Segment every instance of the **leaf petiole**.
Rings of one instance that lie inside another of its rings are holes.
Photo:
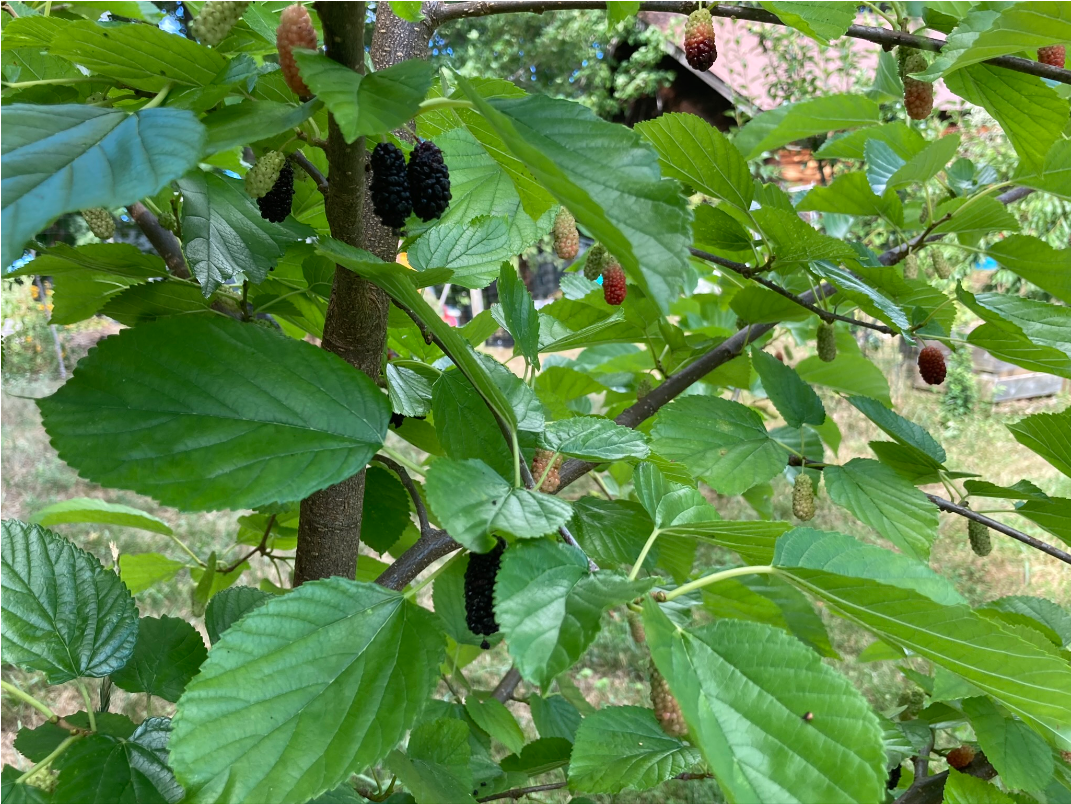
[[[769,565],[758,565],[733,568],[715,573],[685,584],[669,592],[664,596],[667,602],[673,599],[709,585],[743,575],[760,574],[770,574],[778,572],[777,568]]]

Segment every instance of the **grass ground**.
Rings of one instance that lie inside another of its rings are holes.
[[[161,517],[174,528],[176,536],[203,558],[215,549],[224,557],[235,552],[236,512],[185,515],[128,492],[102,489],[81,479],[55,455],[43,430],[32,397],[47,395],[57,384],[54,380],[23,383],[6,376],[2,408],[1,498],[4,518],[26,518],[47,504],[72,497],[89,496],[139,507]],[[1014,442],[1004,423],[1032,412],[1064,408],[1066,398],[1010,404],[993,410],[986,406],[950,427],[941,422],[938,395],[910,388],[898,370],[898,359],[891,352],[879,358],[893,386],[893,395],[902,414],[928,428],[947,448],[950,467],[981,473],[994,482],[1006,485],[1027,477],[1050,493],[1071,497],[1071,480],[1058,474],[1051,466]],[[939,537],[933,548],[931,565],[950,578],[974,606],[1012,593],[1049,597],[1064,605],[1071,603],[1070,568],[996,533],[994,552],[984,560],[975,557],[967,544],[965,522],[958,517],[942,515]],[[647,704],[646,658],[631,640],[624,618],[612,616],[572,676],[592,705]],[[861,630],[822,611],[834,645],[844,659],[834,663],[879,709],[892,706],[907,682],[891,661],[861,664],[852,660],[873,639]],[[66,524],[55,528],[108,564],[115,552],[161,552],[180,560],[184,554],[165,537],[126,528]],[[184,570],[173,580],[137,595],[141,614],[179,616],[201,625],[192,615],[189,576]],[[844,434],[837,461],[870,454],[866,444],[880,432],[845,402],[827,393],[824,402]],[[630,804],[717,801],[715,786],[708,782],[675,782],[649,793],[594,797],[597,801]],[[46,688],[40,676],[6,668],[3,675],[65,714],[85,707],[71,686]],[[29,767],[11,746],[18,727],[41,722],[35,711],[5,698],[1,722],[3,731],[0,753],[5,764]],[[501,645],[466,668],[466,676],[475,689],[491,689],[510,664]],[[878,541],[875,534],[821,496],[813,525]],[[145,713],[145,699],[116,690],[111,708],[139,720]],[[755,518],[755,512],[740,499],[721,499],[710,496],[725,518]],[[775,480],[774,517],[790,520],[789,487],[782,478]],[[257,558],[241,583],[254,586],[263,577],[279,582],[267,561]],[[510,705],[530,737],[537,736],[526,706],[516,701]],[[1039,528],[1012,517],[1008,522],[1040,538],[1049,538]],[[713,565],[731,558],[711,547],[704,557]],[[551,802],[565,801],[569,797],[559,790],[536,799]],[[593,483],[581,481],[574,494],[597,493]],[[170,714],[174,706],[156,701],[153,714]],[[522,697],[531,691],[523,683],[517,694]],[[430,606],[430,596],[422,593],[421,600]],[[552,773],[544,782],[560,779]]]

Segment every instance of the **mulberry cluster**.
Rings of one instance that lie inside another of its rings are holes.
[[[637,613],[629,611],[627,619],[631,636],[637,645],[644,645],[646,641],[645,629],[642,620]]]
[[[273,189],[280,176],[281,171],[286,161],[285,155],[278,151],[272,151],[261,156],[245,175],[245,184],[247,192],[254,199],[262,198]]]
[[[793,487],[792,502],[793,516],[802,521],[810,521],[814,516],[816,511],[813,482],[810,476],[801,471],[797,476]]]
[[[929,116],[933,108],[934,92],[933,84],[909,77],[911,73],[923,72],[927,69],[928,64],[924,56],[919,53],[913,53],[904,60],[903,67],[904,100],[906,109],[910,118],[917,120],[922,120]]]
[[[684,47],[687,60],[690,66],[695,70],[702,72],[709,70],[716,60],[717,54],[715,43],[715,35],[710,11],[705,8],[700,8],[690,14],[686,20],[684,32]]]
[[[973,760],[976,754],[975,748],[968,744],[964,744],[950,751],[946,756],[946,760],[949,766],[957,770],[962,770],[968,766]]]
[[[225,0],[209,0],[202,8],[199,14],[190,24],[190,31],[197,40],[204,44],[215,47],[223,41],[251,3],[247,2],[229,2]]]
[[[679,704],[670,690],[665,678],[652,664],[650,671],[651,699],[656,718],[665,733],[674,737],[679,737],[686,733],[687,729]]]
[[[589,250],[586,256],[584,268],[584,277],[591,281],[596,281],[602,273],[605,266],[614,261],[606,248],[603,244],[596,242]]]
[[[116,227],[114,219],[109,211],[103,208],[91,208],[80,211],[83,217],[94,235],[101,240],[108,240],[114,235]]]
[[[943,280],[950,278],[952,272],[952,268],[947,259],[940,251],[934,250],[932,258],[934,271],[939,278]]]
[[[175,234],[177,228],[177,221],[175,216],[171,210],[163,210],[158,219],[161,226]]]
[[[538,483],[546,471],[546,476],[540,485],[538,490],[548,493],[556,492],[560,484],[559,468],[563,460],[563,456],[557,455],[553,463],[548,470],[549,461],[555,455],[551,451],[539,449],[534,454],[531,470],[534,479]]]
[[[1044,47],[1038,49],[1037,54],[1039,62],[1055,67],[1064,68],[1065,64],[1065,47],[1063,44]]]
[[[499,632],[499,625],[494,617],[493,598],[495,581],[500,567],[502,554],[506,548],[506,542],[500,537],[496,537],[498,543],[490,552],[482,554],[470,553],[464,581],[466,620],[469,629],[475,634],[488,636]],[[490,648],[490,643],[485,639],[480,646],[485,650]]]
[[[277,45],[280,68],[287,86],[300,97],[304,98],[313,95],[302,78],[293,53],[294,48],[315,50],[317,46],[317,36],[307,9],[303,5],[294,4],[283,10],[280,17],[280,23],[277,29]]]
[[[898,700],[898,705],[905,707],[901,715],[901,719],[908,719],[916,717],[922,710],[925,706],[926,694],[922,689],[916,686],[912,686],[911,688],[902,692]]]
[[[905,259],[903,269],[904,278],[910,280],[917,279],[919,273],[918,258],[914,253],[910,253]]]
[[[608,304],[616,306],[622,304],[627,294],[626,277],[619,263],[613,262],[602,270],[604,299]]]
[[[374,147],[370,161],[373,174],[370,184],[370,193],[375,213],[384,225],[393,229],[402,228],[413,209],[404,153],[392,143],[379,143]]]
[[[570,262],[575,259],[579,251],[579,236],[574,216],[564,206],[559,209],[552,228],[555,252],[560,259]]]
[[[833,362],[837,354],[836,337],[834,325],[828,322],[822,322],[818,324],[816,344],[818,357],[824,362]]]
[[[451,199],[449,171],[444,162],[441,151],[432,141],[422,141],[414,148],[409,160],[408,169],[409,188],[415,214],[424,222],[439,218],[446,209]]]
[[[968,535],[971,547],[975,554],[983,558],[992,552],[992,545],[991,536],[988,527],[981,523],[973,520],[968,520]]]
[[[285,162],[273,187],[263,197],[256,199],[262,217],[273,223],[282,223],[291,212],[294,193],[294,174],[291,165]]]
[[[898,764],[889,771],[886,785],[888,790],[894,790],[899,784],[902,774],[902,768],[900,764]]]
[[[939,385],[944,382],[946,375],[946,365],[943,353],[937,347],[927,346],[920,351],[918,358],[918,366],[922,380],[931,385]]]

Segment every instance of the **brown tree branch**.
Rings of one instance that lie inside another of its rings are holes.
[[[492,697],[504,703],[512,698],[513,693],[521,680],[521,674],[514,664],[503,677],[492,693]]]
[[[181,242],[172,232],[162,226],[156,216],[142,202],[135,202],[126,208],[134,221],[145,235],[153,247],[163,259],[168,270],[172,276],[184,279],[190,278],[191,274],[185,260],[182,250]]]
[[[949,775],[949,770],[933,775],[921,775],[917,774],[911,786],[896,800],[895,804],[940,804],[943,800],[943,791]],[[962,772],[987,781],[997,776],[997,772],[982,752],[978,752],[967,767]],[[920,766],[921,761],[916,761],[916,768]]]
[[[326,197],[328,196],[329,190],[328,180],[320,171],[299,149],[289,155],[289,159],[296,164],[310,176],[315,182],[320,193]]]
[[[396,474],[408,491],[413,502],[419,522],[421,535],[426,535],[432,529],[429,523],[425,505],[417,487],[405,468],[401,464],[386,456],[378,454],[371,460],[381,463]]]
[[[462,547],[444,531],[433,528],[426,534],[421,536],[415,544],[403,553],[376,579],[375,583],[399,592],[435,561]]]
[[[601,10],[606,8],[606,0],[476,0],[472,2],[425,3],[425,14],[432,29],[456,19],[482,17],[496,14],[525,12],[540,14],[549,11],[576,10]],[[846,31],[846,36],[889,47],[900,45],[933,52],[941,52],[944,41],[878,27],[852,24]],[[1015,56],[999,56],[983,62],[1063,83],[1071,84],[1071,71]],[[775,15],[762,9],[723,4],[716,4],[709,7],[711,14],[717,17],[745,20],[775,25],[786,25]],[[676,0],[656,0],[640,3],[640,11],[657,11],[687,15],[696,9],[696,2]]]
[[[940,510],[956,514],[979,523],[1041,551],[1071,565],[1071,554],[1052,546],[1025,533],[989,517],[976,512],[967,507],[956,504],[933,494],[926,495]]]
[[[510,799],[515,800],[533,793],[549,791],[561,789],[567,786],[568,782],[564,781],[561,782],[549,783],[514,789],[476,799],[477,802],[487,802],[505,799]]]

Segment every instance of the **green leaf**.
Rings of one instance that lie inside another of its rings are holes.
[[[1045,598],[1025,596],[1010,596],[997,599],[979,610],[983,612],[990,610],[1032,621],[1030,626],[1050,631],[1057,637],[1056,644],[1061,647],[1071,644],[1071,615],[1064,608]]]
[[[769,437],[761,418],[756,412],[739,403],[713,397],[690,396],[675,400],[659,412],[652,430],[652,446],[657,453],[666,458],[683,462],[694,475],[702,478],[720,493],[728,495],[738,494],[775,476],[787,465],[788,453]]]
[[[293,221],[274,224],[263,218],[254,200],[245,192],[243,184],[237,180],[195,170],[177,182],[183,196],[182,213],[183,246],[191,271],[200,283],[206,297],[222,284],[242,276],[254,283],[261,283],[284,254],[288,246],[314,234],[311,228]]]
[[[152,195],[197,163],[205,136],[203,127],[189,111],[153,108],[130,115],[122,111],[78,105],[36,106],[10,103],[0,110],[0,125],[6,133],[0,146],[5,181],[2,216],[3,242],[0,265],[6,267],[21,255],[25,242],[62,214],[92,207],[110,208]],[[122,165],[122,170],[112,170],[113,165]]]
[[[1052,752],[1042,736],[1021,721],[1005,717],[989,698],[982,697],[969,697],[962,701],[963,711],[969,718],[980,746],[1008,788],[1035,791],[1043,790],[1052,778],[1054,768]]]
[[[627,566],[631,568],[653,528],[652,520],[638,503],[626,500],[607,500],[597,497],[585,496],[573,502],[573,517],[569,524],[570,530],[586,553],[602,566]],[[652,569],[656,551],[645,560],[644,567]]]
[[[486,100],[466,81],[458,76],[459,85],[507,147],[545,188],[567,207],[581,225],[613,253],[632,280],[637,282],[662,311],[667,313],[672,302],[695,287],[695,275],[687,260],[692,216],[676,182],[662,180],[654,152],[631,130],[598,119],[591,111],[578,104],[541,95]]]
[[[504,477],[513,477],[513,463],[511,451],[491,412],[480,395],[468,380],[458,370],[448,370],[440,375],[432,387],[432,413],[436,427],[436,433],[442,448],[449,457],[457,459],[481,459]],[[450,423],[465,421],[467,427],[459,428]]]
[[[634,0],[624,0],[621,2],[616,2],[607,4],[607,26],[612,27],[620,23],[637,14],[642,4]]]
[[[183,798],[183,792],[166,763],[166,743],[169,724],[165,718],[148,718],[128,740],[102,734],[93,734],[71,745],[55,762],[60,774],[55,793],[56,800],[94,804],[107,804],[120,801],[135,804],[173,804]]]
[[[736,137],[735,144],[748,160],[758,157],[765,151],[772,151],[788,143],[808,137],[828,132],[876,125],[882,121],[878,104],[862,95],[835,94],[797,103],[785,104],[774,110],[761,113],[742,127]]]
[[[462,721],[451,718],[443,718],[421,724],[412,730],[406,754],[394,750],[387,759],[387,766],[413,794],[417,804],[434,804],[445,801],[472,804],[473,775],[469,765],[471,755],[468,726]]]
[[[965,773],[950,769],[943,791],[943,804],[1014,804],[1014,800],[994,785],[988,782]]]
[[[753,237],[738,221],[723,209],[706,204],[700,204],[695,210],[694,240],[697,247],[706,250],[735,252],[750,252]]]
[[[990,26],[978,35],[967,50],[960,52],[946,73],[993,58],[1026,50],[1031,51],[1056,43],[1071,42],[1071,13],[1060,5],[1037,2],[1011,4],[1003,9]]]
[[[827,490],[832,501],[848,510],[864,523],[872,527],[910,556],[922,560],[928,560],[931,545],[937,534],[938,514],[936,507],[912,484],[884,465],[869,459],[856,458],[841,466],[827,466],[823,473]]]
[[[650,451],[642,432],[616,424],[613,420],[592,416],[582,416],[549,423],[543,435],[543,442],[547,449],[572,457],[590,461],[612,461],[630,458],[645,458]]]
[[[1033,500],[1022,503],[1015,509],[1018,514],[1025,517],[1059,538],[1065,542],[1071,545],[1071,499],[1065,498],[1054,498],[1047,500]]]
[[[100,342],[56,393],[38,402],[45,428],[61,457],[84,477],[107,487],[128,488],[184,510],[239,509],[298,499],[353,475],[366,464],[384,439],[390,414],[386,400],[370,379],[327,351],[255,326],[220,317],[171,318],[130,329]],[[212,372],[204,370],[210,357]]]
[[[100,314],[127,326],[134,326],[166,317],[199,314],[216,314],[209,310],[209,300],[205,298],[198,286],[177,280],[151,283],[129,287],[109,300],[101,310]]]
[[[855,19],[856,7],[851,5],[837,2],[761,2],[762,6],[779,17],[783,23],[794,28],[824,45],[828,45],[830,41],[842,37]]]
[[[432,84],[436,68],[430,62],[419,59],[403,61],[368,75],[363,75],[319,53],[298,49],[293,53],[303,79],[316,96],[325,103],[348,144],[354,142],[358,137],[380,135],[402,126],[414,116]]]
[[[503,262],[497,285],[501,307],[508,329],[528,363],[537,368],[540,364],[538,351],[539,333],[539,318],[532,297],[511,263]]]
[[[112,673],[112,679],[116,686],[128,692],[143,692],[172,702],[177,701],[188,683],[197,673],[208,654],[201,636],[186,620],[166,616],[161,618],[145,617],[139,619],[138,637],[133,655],[124,667]]]
[[[952,216],[949,220],[940,223],[931,231],[935,234],[984,234],[1000,231],[1018,231],[1019,225],[1017,218],[1009,212],[1006,206],[994,198],[985,196],[967,199],[963,198],[950,199],[939,204],[933,214],[936,220],[951,212]]]
[[[828,186],[817,185],[802,199],[796,209],[803,211],[820,211],[859,216],[873,216],[886,217],[895,221],[902,220],[903,216],[901,204],[897,196],[888,190],[882,189],[883,195],[876,195],[876,189],[871,189],[871,180],[866,172],[857,171],[842,174],[834,179]]]
[[[168,524],[157,517],[135,508],[92,498],[76,498],[48,505],[36,513],[30,521],[48,528],[55,524],[76,523],[97,523],[131,527],[171,536],[172,530]]]
[[[88,21],[76,21],[66,26],[51,40],[50,52],[82,66],[95,73],[115,79],[133,88],[157,92],[170,83],[178,87],[204,87],[214,82],[227,66],[227,59],[215,50],[202,46],[183,36],[167,32],[153,25],[101,25]],[[124,170],[129,169],[129,162],[123,161]]]
[[[971,65],[946,77],[946,85],[949,90],[970,103],[982,107],[995,118],[1011,142],[1021,160],[1035,169],[1041,169],[1050,148],[1061,135],[1069,114],[1069,103],[1040,78],[982,63]]]
[[[386,377],[391,405],[396,412],[408,417],[424,417],[431,410],[432,392],[432,384],[438,376],[438,372],[414,361],[405,361],[404,365],[398,361],[390,361],[386,367]]]
[[[372,584],[334,578],[308,583],[253,610],[226,631],[180,699],[171,742],[171,764],[192,802],[303,802],[331,788],[383,757],[413,723],[437,684],[444,653],[443,638],[435,617],[396,593]],[[232,734],[235,738],[221,743],[220,734]]]
[[[525,745],[525,738],[520,726],[510,711],[497,699],[489,696],[482,699],[470,694],[465,701],[465,710],[476,724],[513,753],[519,754]]]
[[[825,386],[848,394],[872,397],[888,407],[892,408],[888,381],[883,371],[865,357],[850,331],[844,327],[836,327],[837,358],[831,363],[822,362],[816,355],[806,358],[795,366],[797,372],[808,384]]]
[[[1016,441],[1039,455],[1065,475],[1071,476],[1071,406],[1058,413],[1041,413],[1028,416],[1013,424],[1007,425]]]
[[[897,189],[915,183],[924,184],[939,173],[955,155],[960,143],[960,134],[955,133],[939,138],[913,157],[893,174],[887,184],[888,188]]]
[[[670,113],[636,124],[636,130],[652,144],[657,152],[664,175],[679,179],[704,194],[721,199],[746,212],[750,210],[754,192],[754,183],[746,161],[733,144],[719,131],[701,118],[692,114]]]
[[[371,466],[366,471],[365,494],[368,499],[376,501],[374,505],[363,511],[361,526],[361,541],[380,554],[387,552],[398,540],[411,522],[410,513],[410,497],[404,486],[394,473],[380,466]]]
[[[750,521],[706,521],[708,522],[685,523],[660,529],[663,536],[685,536],[706,541],[736,552],[748,563],[765,564],[772,560],[775,543],[780,536],[792,527],[786,522]]]
[[[866,141],[864,148],[864,152],[866,160],[866,176],[872,190],[877,194],[882,194],[886,191],[889,180],[896,172],[906,164],[906,160],[899,155],[891,146],[879,139]],[[866,128],[863,132],[871,130]]]
[[[1065,353],[1071,353],[1071,311],[1066,306],[1050,304],[1000,293],[980,293],[971,297],[961,288],[957,288],[957,296],[976,313],[988,322],[1025,336],[1039,346],[1048,346]]]
[[[797,428],[805,424],[821,425],[825,421],[826,412],[820,399],[810,386],[801,379],[794,369],[756,346],[751,349],[752,364],[759,376],[767,395],[784,419],[787,426]]]
[[[273,596],[254,587],[234,586],[220,591],[209,600],[204,617],[207,634],[211,644],[218,642],[223,633],[247,613],[267,602]]]
[[[409,279],[414,273],[396,263],[384,263],[373,255],[331,238],[319,238],[317,251],[380,287],[397,303],[416,316],[439,341],[456,364],[491,407],[512,428],[517,428],[517,420],[512,407],[505,396],[458,332],[443,321],[427,303]]]
[[[967,339],[970,345],[988,351],[993,357],[1029,370],[1047,373],[1066,378],[1071,380],[1071,359],[1066,352],[1048,346],[1036,344],[1023,335],[996,324],[986,323],[971,330]]]
[[[2,522],[2,617],[0,621],[4,662],[46,672],[50,684],[58,684],[80,677],[103,677],[121,668],[133,653],[139,625],[133,599],[116,574],[104,569],[98,560],[51,531],[13,519]]]
[[[27,727],[20,729],[14,741],[14,747],[25,757],[35,763],[42,761],[56,749],[71,734],[69,730],[51,722],[47,721],[32,730]],[[107,712],[94,712],[94,718],[97,732],[124,739],[131,737],[137,728],[136,724],[124,715]],[[88,712],[80,711],[63,716],[70,725],[90,731]]]
[[[184,562],[176,561],[158,553],[142,553],[136,554],[122,553],[119,558],[120,578],[131,594],[137,594],[157,584],[171,580],[181,570],[187,566]]]
[[[630,582],[622,574],[607,570],[591,573],[584,555],[575,547],[547,540],[513,544],[505,551],[495,585],[495,615],[505,636],[510,655],[524,678],[544,688],[560,673],[572,666],[592,642],[600,629],[600,620],[604,611],[633,599],[651,586],[650,582]]]
[[[922,455],[921,460],[928,459],[939,466],[943,465],[947,458],[944,448],[921,426],[901,416],[876,400],[861,396],[852,396],[847,399],[851,404],[884,432],[901,444]]]
[[[542,738],[527,744],[520,755],[513,754],[503,758],[500,764],[502,769],[508,773],[522,772],[530,776],[537,776],[568,764],[572,745],[570,741],[560,738]],[[560,681],[559,686],[564,686]]]
[[[652,710],[633,706],[608,706],[586,717],[577,732],[568,772],[570,789],[593,793],[615,794],[627,789],[646,790],[656,786],[697,764],[700,760],[699,752],[676,737],[668,736],[662,729]]]
[[[729,800],[801,802],[872,802],[881,798],[885,779],[882,731],[869,705],[842,675],[822,663],[815,653],[784,632],[770,626],[730,619],[693,629],[676,628],[652,599],[644,600],[644,622],[653,660],[677,699],[691,734]]]
[[[753,211],[752,216],[764,234],[771,242],[778,270],[788,270],[818,260],[842,261],[857,258],[856,253],[848,244],[820,233],[800,218],[795,211],[787,211],[771,207],[767,207]]]
[[[822,620],[806,597],[785,581],[770,575],[749,575],[725,580],[702,589],[704,608],[717,618],[729,618],[769,624],[785,630],[824,657],[840,658],[832,646]]]
[[[582,718],[578,709],[562,695],[552,695],[545,697],[531,695],[528,700],[532,718],[541,738],[560,738],[574,742]]]
[[[250,100],[224,107],[205,116],[202,121],[208,132],[204,155],[210,155],[246,144],[252,139],[265,139],[281,134],[298,127],[312,116],[321,106],[317,101],[311,101],[296,107],[290,104],[265,100]]]
[[[1071,719],[1071,670],[1066,661],[1010,632],[959,602],[947,605],[912,588],[949,589],[958,597],[950,583],[920,564],[883,550],[884,560],[859,551],[865,548],[850,549],[850,537],[826,534],[808,529],[797,529],[779,539],[774,563],[790,580],[805,591],[824,600],[836,613],[870,630],[887,643],[899,645],[959,675],[1018,714],[1056,733]],[[903,574],[906,564],[916,564],[914,579]]]
[[[420,22],[423,18],[421,9],[422,3],[418,0],[392,0],[389,4],[392,12],[399,17],[407,22],[414,23]]]
[[[873,142],[880,142],[888,145],[897,156],[906,161],[924,148],[927,142],[919,132],[902,122],[897,121],[863,129],[828,139],[814,155],[823,159],[869,159],[866,153],[867,146]]]
[[[554,496],[513,486],[480,460],[456,460],[441,458],[433,462],[427,473],[426,486],[428,501],[435,516],[458,542],[476,552],[487,552],[497,544],[491,534],[498,532],[524,539],[535,538],[554,532],[569,520],[572,511],[569,503]]]
[[[989,246],[986,252],[995,260],[1027,281],[1050,293],[1066,303],[1071,303],[1071,249],[1055,249],[1036,237],[1021,235],[1012,235]]]

